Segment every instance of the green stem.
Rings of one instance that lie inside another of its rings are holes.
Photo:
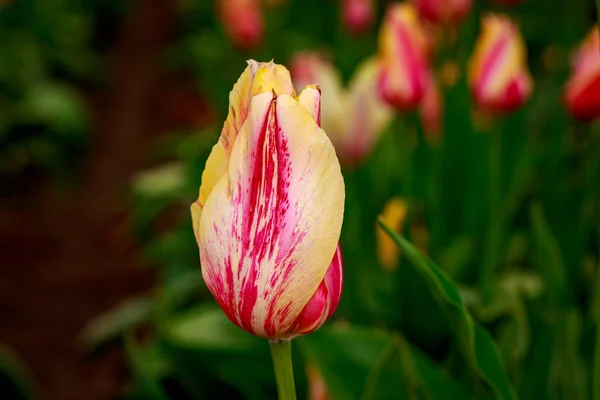
[[[296,400],[296,396],[294,378],[292,365],[291,340],[282,340],[278,341],[269,341],[273,362],[277,386],[279,400]]]
[[[594,372],[593,377],[597,377],[593,381],[593,400],[600,400],[600,379],[597,378],[600,376],[600,254],[599,256],[599,264],[596,273],[595,307],[594,314],[596,328],[595,349],[594,368]],[[598,230],[599,236],[600,234],[600,222],[598,226]],[[600,246],[600,237],[600,235],[598,240]],[[600,3],[600,0],[597,1]]]
[[[501,157],[502,134],[501,129],[495,129],[490,133],[489,174],[489,211],[488,230],[485,256],[482,273],[483,296],[484,304],[490,302],[493,291],[494,273],[499,263],[500,255],[502,222],[501,199],[501,172],[502,168]],[[501,121],[496,121],[496,124],[501,128]]]

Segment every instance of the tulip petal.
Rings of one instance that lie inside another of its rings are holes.
[[[309,85],[300,93],[298,97],[298,101],[302,106],[313,118],[316,121],[317,125],[321,126],[321,91],[318,85]]]
[[[269,92],[253,96],[248,118],[234,144],[228,166],[228,174],[223,175],[207,198],[199,226],[199,245],[204,280],[220,305],[232,321],[249,332],[272,339],[281,338],[291,333],[295,321],[321,283],[334,255],[342,224],[344,201],[344,185],[339,164],[332,145],[323,130],[319,128],[311,115],[291,95],[283,94],[276,98]]]

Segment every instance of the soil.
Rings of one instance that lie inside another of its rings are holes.
[[[110,83],[98,93],[89,96],[89,107],[94,121],[90,149],[82,165],[77,186],[68,188],[56,184],[42,173],[27,174],[16,191],[0,199],[0,342],[10,347],[29,367],[39,399],[86,400],[115,399],[129,379],[121,346],[111,346],[94,355],[87,355],[80,341],[81,330],[91,318],[114,307],[126,298],[148,292],[154,284],[154,269],[143,265],[139,247],[131,233],[127,200],[128,183],[133,173],[145,164],[144,150],[149,138],[161,134],[167,126],[156,111],[165,97],[166,78],[160,69],[160,58],[169,41],[173,40],[176,2],[163,0],[133,1],[110,56]]]

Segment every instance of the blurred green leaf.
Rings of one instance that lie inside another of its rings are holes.
[[[143,349],[139,345],[134,337],[133,332],[129,331],[124,337],[125,343],[125,350],[130,368],[133,375],[141,386],[141,388],[148,400],[169,400],[168,396],[161,385],[159,380],[155,375],[148,360],[147,354],[145,354]]]
[[[540,268],[548,287],[547,293],[550,297],[553,307],[559,307],[566,306],[570,300],[566,270],[562,257],[560,248],[550,229],[543,212],[540,202],[534,202],[530,208],[530,216],[533,227],[534,238],[536,242]]]
[[[86,347],[93,349],[109,341],[117,338],[125,332],[146,321],[150,318],[154,309],[154,303],[152,299],[148,298],[135,298],[126,300],[113,309],[92,319],[83,330],[81,334],[81,339]]]
[[[18,400],[31,400],[37,397],[35,393],[30,373],[26,365],[12,350],[0,344],[0,386],[2,398]]]
[[[431,288],[445,304],[455,311],[453,319],[456,323],[456,335],[468,353],[469,359],[474,369],[492,388],[497,397],[503,399],[516,399],[516,394],[506,372],[498,349],[493,339],[486,330],[474,322],[463,302],[456,286],[439,267],[413,247],[410,243],[387,226],[382,220],[378,218],[378,222],[382,227],[398,245],[404,254],[418,271],[426,278]]]
[[[399,335],[372,328],[355,326],[324,328],[310,335],[295,340],[310,365],[316,365],[324,380],[331,398],[337,400],[356,399],[367,400],[420,398],[425,399],[464,399],[469,397],[465,388],[454,382],[422,352],[410,345]]]

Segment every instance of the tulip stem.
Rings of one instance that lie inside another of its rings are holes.
[[[482,274],[483,296],[484,303],[488,303],[491,299],[493,293],[494,273],[499,263],[502,231],[501,198],[502,164],[501,160],[502,154],[501,150],[502,140],[501,129],[494,129],[490,132],[489,163],[489,212],[488,229],[486,249],[484,263],[482,267]],[[501,128],[502,122],[497,120],[495,123]]]
[[[292,365],[291,340],[281,340],[277,341],[269,341],[273,362],[277,386],[278,396],[278,400],[296,400],[296,396],[294,378]]]

